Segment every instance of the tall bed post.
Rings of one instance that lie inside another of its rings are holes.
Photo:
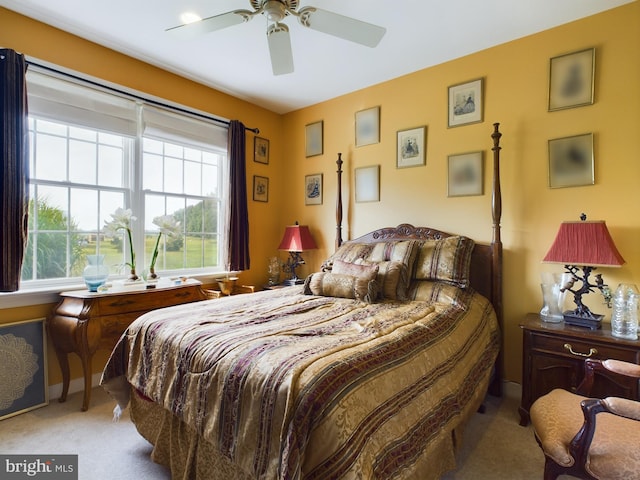
[[[497,318],[501,333],[504,332],[502,293],[502,259],[503,251],[501,238],[500,225],[502,210],[501,185],[500,178],[500,149],[499,143],[502,135],[499,131],[499,123],[493,123],[494,131],[491,136],[493,140],[493,177],[492,200],[493,235],[491,244],[492,254],[492,302]],[[503,339],[501,338],[501,345],[495,365],[494,377],[489,388],[491,394],[497,396],[502,396],[503,360]]]
[[[341,158],[341,153],[338,153],[338,159],[336,160],[337,168],[337,192],[336,215],[336,233],[335,246],[336,250],[341,246],[342,242],[342,210],[343,212],[342,203],[342,189],[341,185],[342,181],[342,167],[343,161]]]

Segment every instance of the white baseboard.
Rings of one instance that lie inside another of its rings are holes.
[[[70,381],[68,393],[69,395],[75,393],[84,391],[84,378],[77,378]],[[61,397],[62,391],[62,383],[51,385],[49,387],[49,399],[57,399]],[[100,380],[102,373],[94,373],[92,376],[92,387],[95,387],[99,385]]]

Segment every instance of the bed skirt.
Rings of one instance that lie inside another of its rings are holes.
[[[170,469],[172,480],[255,480],[251,475],[241,469],[224,456],[220,454],[212,444],[201,438],[187,425],[170,412],[158,405],[142,397],[132,388],[130,408],[130,416],[139,433],[154,446],[151,455],[152,460]],[[456,469],[456,453],[460,446],[465,425],[481,406],[489,383],[489,375],[479,385],[469,402],[462,410],[460,416],[453,420],[448,428],[443,428],[437,438],[430,442],[429,447],[411,469],[404,471],[394,478],[405,479],[438,480],[444,473]],[[345,479],[364,480],[360,472],[352,471]]]

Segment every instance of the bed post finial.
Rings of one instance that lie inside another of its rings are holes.
[[[342,194],[341,182],[342,176],[342,167],[343,161],[341,158],[341,153],[338,153],[338,159],[336,160],[337,168],[337,192],[336,215],[336,233],[335,246],[336,250],[341,246],[342,242]]]

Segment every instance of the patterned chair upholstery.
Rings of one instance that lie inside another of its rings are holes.
[[[640,402],[614,397],[603,399],[587,398],[597,371],[606,371],[640,379],[640,366],[622,361],[586,359],[585,364],[585,378],[577,390],[587,396],[577,395],[558,388],[535,401],[530,410],[530,415],[536,438],[545,455],[544,480],[554,480],[560,475],[569,475],[584,479],[609,480],[640,480]]]

